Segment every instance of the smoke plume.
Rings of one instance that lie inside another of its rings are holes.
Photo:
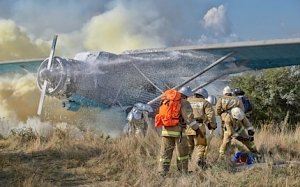
[[[13,21],[9,20],[1,20],[0,18],[0,37],[1,35],[0,42],[0,60],[26,59],[33,58],[41,58],[46,57],[49,52],[49,47],[47,43],[41,40],[32,41],[28,36],[26,32],[22,31]]]
[[[44,58],[49,56],[51,43],[54,34],[59,34],[55,55],[71,58],[77,53],[83,51],[97,51],[102,50],[117,53],[127,50],[202,43],[203,41],[218,42],[205,32],[212,30],[219,36],[227,37],[232,35],[230,28],[230,21],[227,16],[226,9],[223,5],[211,8],[211,5],[202,1],[192,1],[188,4],[180,0],[167,0],[163,1],[157,0],[150,1],[126,0],[92,0],[79,2],[75,0],[62,1],[58,0],[47,1],[17,0],[13,1],[7,0],[1,0],[0,5],[0,61],[37,58]],[[0,117],[18,120],[24,122],[36,116],[37,109],[40,92],[36,85],[36,74],[7,74],[0,76]],[[59,100],[51,97],[46,97],[44,110],[42,116],[43,121],[60,122],[65,122],[96,129],[100,126],[102,130],[114,134],[118,134],[123,122],[118,110],[114,109],[106,112],[100,112],[96,109],[83,108],[76,112],[70,112],[63,109]],[[110,127],[102,127],[109,121],[111,125]],[[202,19],[202,25],[198,21]]]
[[[230,27],[230,23],[229,19],[227,15],[226,9],[224,5],[220,5],[219,7],[214,7],[208,10],[206,14],[205,14],[203,18],[202,23],[204,27],[205,28],[210,30],[213,31],[216,36],[221,35],[230,35],[231,33]]]

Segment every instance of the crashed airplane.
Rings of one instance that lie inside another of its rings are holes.
[[[296,65],[300,65],[300,38],[229,43],[194,46],[172,47],[168,48],[137,50],[126,51],[120,54],[116,54],[105,52],[86,52],[78,53],[73,60],[54,56],[55,47],[57,38],[57,35],[53,41],[50,57],[43,61],[39,59],[23,61],[13,61],[1,62],[1,68],[0,73],[9,72],[11,67],[16,65],[20,66],[27,71],[37,71],[38,75],[37,80],[38,86],[42,92],[38,112],[41,115],[45,95],[56,97],[63,101],[63,106],[68,110],[76,111],[81,107],[95,107],[108,108],[112,106],[117,105],[124,109],[138,103],[147,103],[154,106],[163,91],[168,88],[179,88],[184,85],[188,84],[192,87],[202,87],[224,75],[241,72],[249,70],[261,70],[261,69]],[[199,82],[205,82],[208,83],[199,86]],[[207,76],[199,78],[203,73]]]

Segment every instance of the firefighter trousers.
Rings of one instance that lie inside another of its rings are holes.
[[[230,145],[237,148],[242,151],[250,151],[254,153],[257,153],[257,151],[255,143],[252,141],[240,141],[236,139],[231,137],[226,135],[228,134],[224,133],[223,141],[220,148],[219,152],[221,156],[223,156],[227,150]]]
[[[248,150],[254,153],[257,153],[256,145],[255,145],[254,141],[241,141],[234,138],[232,140],[232,145],[233,145],[238,148],[238,150],[244,151],[248,151]],[[246,150],[245,148],[246,146]]]
[[[192,156],[194,149],[196,152],[197,159],[204,158],[206,154],[207,141],[206,136],[206,129],[204,124],[201,124],[199,127],[201,131],[204,136],[205,137],[201,137],[198,135],[188,135],[187,138],[188,140],[189,154],[190,158]]]
[[[160,154],[159,171],[162,172],[167,172],[169,171],[173,153],[174,148],[176,150],[177,160],[177,166],[178,170],[184,173],[188,173],[188,161],[189,157],[188,152],[188,146],[187,137],[182,135],[181,142],[179,137],[173,137],[163,136],[162,139]]]
[[[193,153],[194,149],[196,154],[197,159],[204,158],[206,154],[206,147],[208,146],[198,143],[199,141],[199,137],[196,135],[190,135],[186,138],[188,138],[189,156],[191,157]]]

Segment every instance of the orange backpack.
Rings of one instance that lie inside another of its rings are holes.
[[[165,91],[161,98],[161,104],[159,108],[159,112],[155,117],[155,127],[160,128],[158,127],[165,126],[177,126],[179,123],[180,114],[181,102],[181,93],[173,89],[171,89],[166,91]]]

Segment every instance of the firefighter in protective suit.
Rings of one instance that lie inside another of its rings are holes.
[[[252,103],[247,96],[246,96],[244,91],[239,88],[235,88],[233,92],[235,96],[236,96],[243,102],[244,108],[244,112],[247,118],[251,121],[252,115],[253,105]]]
[[[149,117],[148,118],[149,113],[153,112],[153,110],[151,106],[146,104],[140,103],[136,103],[128,114],[127,117],[128,122],[124,128],[124,133],[127,134],[133,134],[136,136],[145,136],[147,129],[147,128],[151,123]]]
[[[216,112],[220,117],[222,122],[222,126],[223,132],[224,134],[224,124],[225,118],[227,114],[228,113],[229,113],[232,108],[237,107],[242,108],[240,109],[244,110],[244,108],[243,104],[241,100],[235,96],[234,97],[230,87],[228,86],[226,86],[223,90],[223,96],[219,97],[217,101],[216,108]]]
[[[255,132],[253,127],[249,121],[245,116],[244,112],[238,107],[234,107],[231,111],[230,113],[226,113],[224,116],[224,134],[223,141],[220,147],[219,153],[221,159],[224,158],[225,153],[227,149],[230,144],[236,146],[244,151],[250,151],[258,156],[260,156],[256,148],[253,137]],[[245,146],[248,149],[244,149]]]
[[[211,104],[206,100],[204,100],[208,97],[208,93],[206,89],[201,88],[194,93],[194,96],[188,98],[188,100],[192,106],[194,117],[199,124],[199,127],[204,137],[197,136],[195,131],[191,128],[187,126],[186,133],[189,145],[189,154],[191,158],[194,149],[195,147],[197,158],[197,163],[200,168],[205,169],[206,167],[206,155],[205,153],[207,145],[206,133],[206,129],[205,124],[209,130],[213,130],[217,128],[215,117],[215,114]]]
[[[212,139],[213,135],[213,131],[216,129],[212,129],[210,130],[209,131],[207,137],[206,135],[207,144],[204,155],[205,155],[205,158],[208,153],[210,144],[210,143]],[[209,95],[206,99],[212,106],[212,107],[214,111],[215,114],[215,108],[214,108],[217,102],[217,98],[213,95]],[[217,128],[217,123],[215,117],[214,120]]]
[[[186,138],[185,130],[186,126],[188,126],[195,130],[197,135],[202,136],[199,126],[194,118],[192,109],[190,104],[187,100],[187,96],[188,97],[193,95],[191,88],[187,87],[182,87],[179,91],[181,94],[181,106],[180,111],[181,115],[179,124],[175,126],[169,127],[162,126],[162,142],[160,152],[159,171],[163,177],[168,173],[169,170],[173,152],[174,148],[176,150],[177,158],[177,167],[180,172],[184,173],[188,173],[188,161],[189,157],[187,137]]]

